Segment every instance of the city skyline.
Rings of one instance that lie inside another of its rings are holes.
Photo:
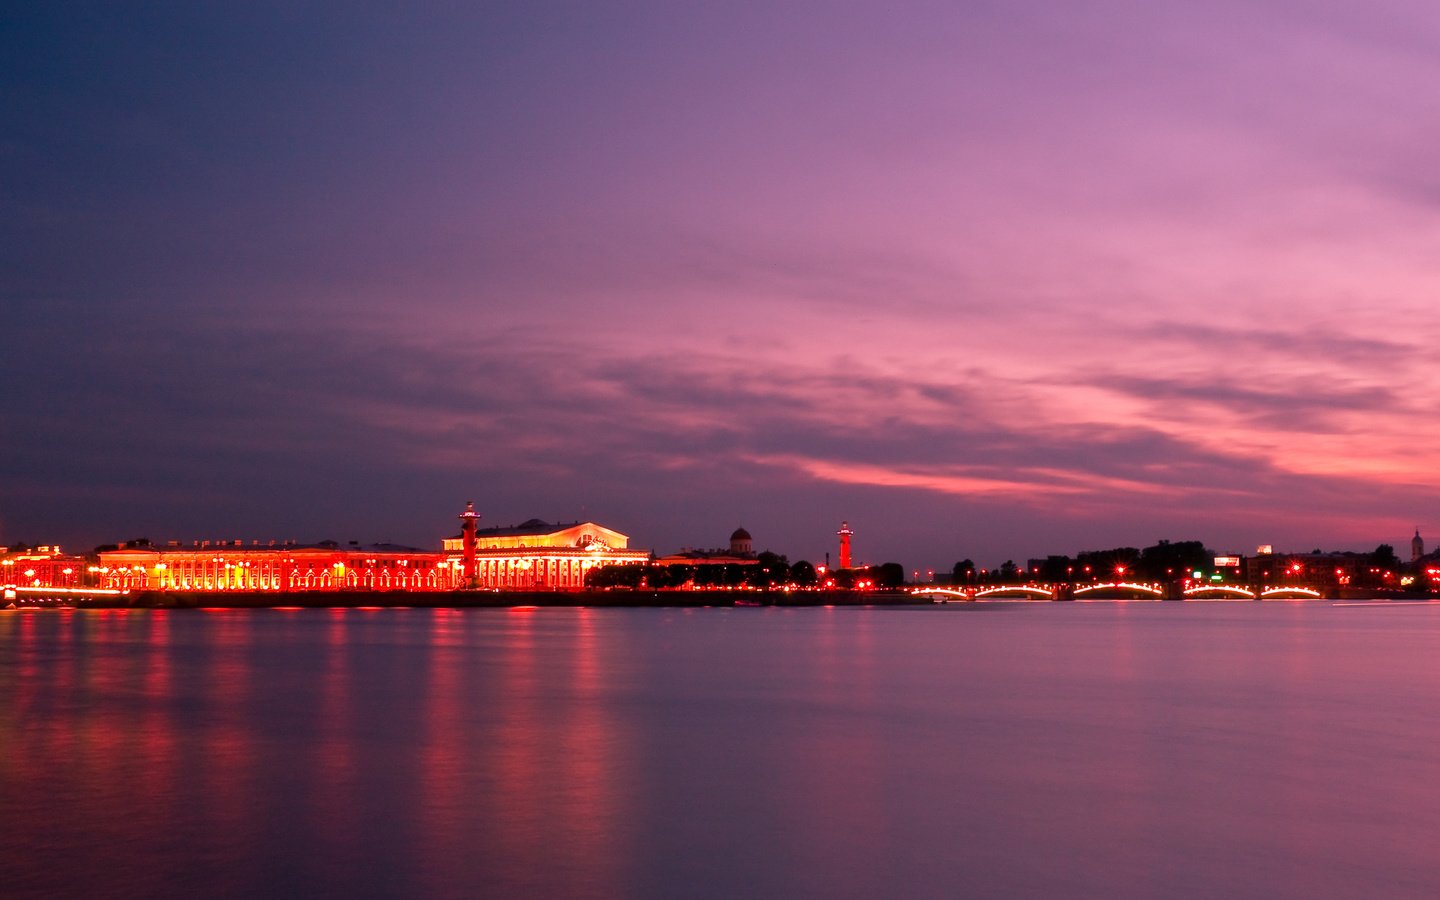
[[[903,14],[877,4],[689,9],[642,2],[359,12],[338,4],[167,10],[38,7],[19,12],[1,40],[0,150],[8,215],[0,225],[0,366],[6,372],[0,538],[86,547],[125,538],[353,538],[430,546],[447,532],[458,498],[475,497],[487,524],[593,517],[658,550],[718,544],[736,526],[792,558],[823,559],[842,520],[854,527],[857,559],[920,568],[1193,538],[1226,553],[1259,546],[1366,550],[1436,530],[1440,365],[1434,361],[1440,230],[1426,93],[1440,13],[1420,2],[1283,4],[914,5]]]
[[[755,545],[749,556],[759,553],[772,554],[792,562],[805,562],[837,569],[873,567],[896,563],[916,575],[925,574],[925,581],[968,562],[977,570],[997,570],[1015,563],[1021,570],[1053,560],[1125,550],[1161,549],[1166,545],[1195,543],[1218,558],[1241,558],[1249,556],[1365,555],[1388,547],[1398,561],[1429,559],[1435,554],[1426,555],[1426,540],[1418,526],[1407,541],[1384,541],[1359,547],[1315,546],[1309,549],[1264,543],[1252,548],[1174,536],[1156,539],[1153,543],[1139,541],[1110,545],[1051,546],[1031,553],[1003,553],[991,559],[957,552],[953,561],[920,561],[897,558],[882,559],[860,554],[848,564],[854,531],[845,520],[833,537],[831,546],[812,555],[796,554],[781,546]],[[305,538],[238,537],[178,538],[169,535],[159,538],[139,536],[109,540],[99,544],[63,547],[68,555],[89,555],[101,551],[131,548],[180,550],[237,548],[250,549],[333,546],[343,549],[354,547],[382,547],[425,554],[435,550],[429,542],[409,545],[353,538],[341,540],[334,536]],[[739,535],[751,546],[750,534],[742,525],[726,539],[682,545],[646,545],[642,549],[655,560],[675,560],[687,553],[722,555],[732,552]],[[542,527],[558,529],[597,524],[593,519],[572,521],[533,519],[518,523],[486,523],[480,534],[528,533]],[[37,550],[59,554],[62,550],[60,542],[20,541],[0,548],[12,551]],[[464,534],[452,527],[437,544],[453,550]],[[462,522],[473,515],[478,523],[485,518],[467,503]]]

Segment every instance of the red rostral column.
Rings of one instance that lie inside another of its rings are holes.
[[[476,557],[478,513],[474,511],[473,501],[467,501],[466,509],[459,517],[462,522],[463,553],[462,564],[463,586],[468,589],[476,586]]]
[[[851,568],[851,538],[853,533],[848,526],[848,521],[842,521],[842,527],[838,533],[840,539],[839,552],[839,568],[843,570]]]

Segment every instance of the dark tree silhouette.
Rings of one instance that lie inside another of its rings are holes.
[[[818,581],[818,574],[812,563],[801,559],[790,567],[790,578],[792,582],[802,587],[808,587],[816,585]]]
[[[895,588],[903,586],[905,582],[905,570],[901,564],[894,562],[886,562],[869,570],[869,580],[873,582],[876,587],[887,588]]]

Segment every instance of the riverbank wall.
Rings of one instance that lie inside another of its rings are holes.
[[[291,592],[258,591],[192,592],[176,591],[140,591],[79,605],[90,608],[212,609],[307,608],[491,608],[542,607],[671,607],[680,608],[766,606],[858,606],[914,604],[915,598],[904,592],[844,591],[639,591],[461,591],[443,592],[361,591]]]

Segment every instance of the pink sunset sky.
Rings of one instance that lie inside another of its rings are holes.
[[[95,543],[132,537],[393,540],[433,547],[471,498],[490,524],[589,517],[630,534],[639,547],[716,546],[742,524],[762,547],[819,562],[843,518],[855,528],[857,558],[919,569],[1195,538],[1220,551],[1366,549],[1440,529],[1440,182],[1439,7],[1423,2],[1160,3],[510,3],[384,10],[320,3],[121,10],[106,4],[36,5],[0,37],[0,168],[7,214],[0,224],[4,423],[0,446],[0,541]]]

